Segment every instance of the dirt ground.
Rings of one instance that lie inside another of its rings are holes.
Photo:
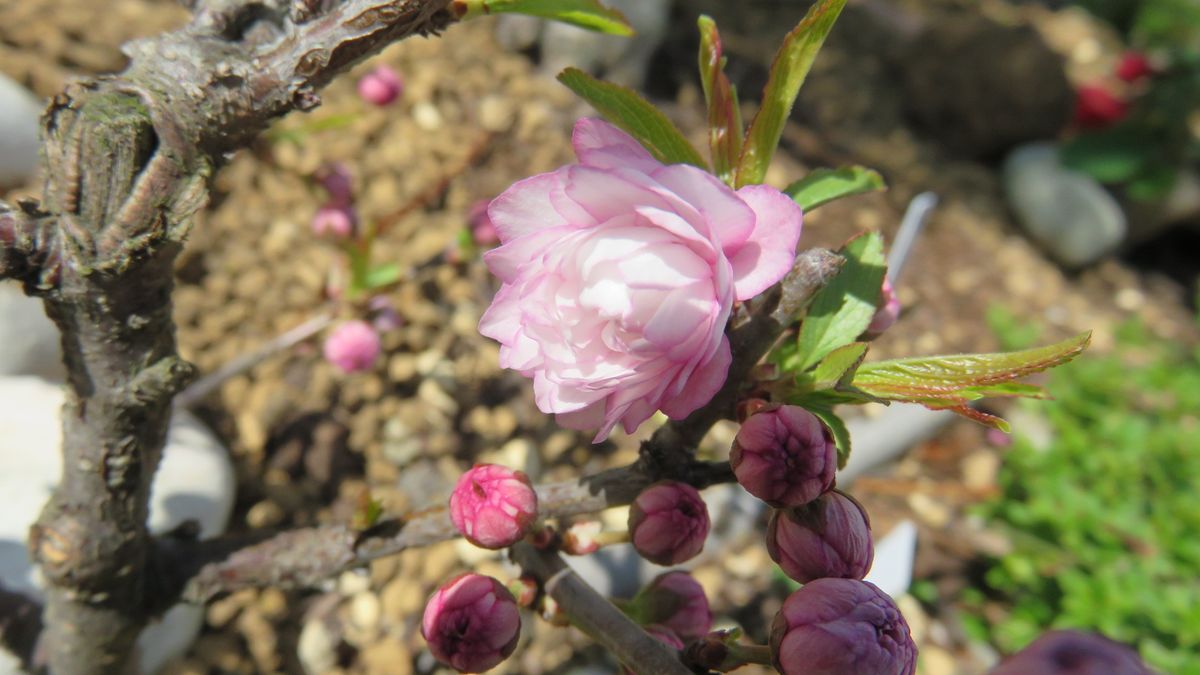
[[[176,316],[182,353],[206,373],[324,311],[338,311],[325,292],[337,267],[337,251],[310,235],[308,223],[324,196],[311,177],[328,160],[351,167],[360,217],[383,226],[375,255],[402,264],[405,278],[384,297],[403,322],[384,336],[385,354],[372,372],[342,376],[322,360],[314,343],[281,353],[222,385],[198,410],[228,444],[238,466],[239,494],[233,530],[347,520],[367,490],[391,513],[402,513],[447,493],[458,473],[473,460],[500,461],[545,479],[564,478],[632,459],[637,438],[620,437],[596,447],[537,412],[525,380],[498,368],[496,346],[474,331],[495,287],[479,260],[451,253],[471,205],[498,193],[514,180],[571,161],[568,129],[588,109],[561,86],[535,73],[527,56],[500,51],[491,38],[492,23],[453,26],[441,39],[414,39],[395,46],[327,89],[321,108],[284,119],[253,148],[236,154],[216,178],[211,206],[195,229],[178,269]],[[807,216],[802,244],[833,247],[863,228],[893,234],[909,198],[930,189],[942,199],[898,286],[905,317],[874,348],[875,357],[989,350],[998,346],[984,319],[989,306],[1000,303],[1053,338],[1093,328],[1095,350],[1108,347],[1115,324],[1137,315],[1155,332],[1179,341],[1196,339],[1184,288],[1163,274],[1111,259],[1079,272],[1065,273],[1020,235],[1004,202],[995,165],[954,154],[910,121],[892,47],[901,38],[873,35],[867,23],[838,26],[805,91],[769,180],[782,185],[811,167],[852,161],[880,168],[891,190],[834,204]],[[401,555],[307,592],[243,591],[211,605],[203,634],[187,656],[170,665],[170,674],[300,672],[303,666],[347,673],[428,673],[436,670],[416,630],[421,609],[432,588],[465,564],[500,577],[510,576],[499,558],[453,543]],[[920,523],[917,576],[934,580],[947,599],[966,583],[965,570],[984,537],[962,514],[967,506],[992,494],[1000,456],[976,426],[959,422],[879,475],[862,478],[854,487],[882,533],[903,517]],[[180,24],[187,15],[172,2],[45,0],[0,3],[0,70],[49,97],[70,77],[118,70],[121,42]],[[770,585],[770,562],[755,536],[698,569],[720,618],[738,620],[760,641],[783,593]],[[902,605],[921,643],[923,674],[979,673],[988,656],[970,648],[956,622],[954,605],[924,606],[908,597]],[[597,650],[575,632],[529,621],[529,639],[497,673],[558,673],[595,660]],[[787,19],[748,12],[728,17],[727,43],[747,82],[753,83]],[[692,57],[687,39],[671,38],[657,89],[685,130],[701,139],[698,86],[676,76]],[[1104,34],[1045,11],[990,1],[984,9],[1050,33],[1064,50]],[[355,76],[381,61],[403,73],[406,92],[386,109],[367,106],[354,94]],[[679,11],[713,10],[697,0]]]

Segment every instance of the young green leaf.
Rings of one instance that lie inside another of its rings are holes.
[[[668,164],[683,163],[695,165],[707,171],[708,167],[698,152],[664,114],[631,89],[599,80],[576,68],[566,68],[557,79],[594,107],[608,120],[631,135],[659,160]]]
[[[371,267],[366,273],[363,280],[363,284],[366,290],[377,290],[394,283],[400,279],[403,275],[403,269],[398,263],[388,263]]]
[[[846,4],[846,0],[819,0],[812,7],[800,23],[786,37],[771,67],[760,108],[752,120],[740,158],[735,179],[735,187],[762,182],[797,95],[826,37]]]
[[[560,21],[594,31],[625,36],[633,35],[634,31],[624,16],[618,11],[607,7],[596,0],[454,0],[450,4],[451,10],[461,21],[491,14],[516,13]]]
[[[806,213],[826,203],[849,196],[886,189],[886,184],[878,172],[858,165],[836,169],[821,168],[812,171],[808,175],[785,188],[784,192],[794,199]]]
[[[877,232],[870,232],[852,238],[839,252],[846,260],[839,274],[815,296],[801,325],[796,351],[788,360],[781,364],[784,369],[796,373],[802,373],[820,362],[833,351],[856,340],[868,326],[876,310],[886,269],[882,238]]]
[[[831,408],[817,405],[811,406],[805,406],[805,408],[824,422],[832,431],[838,455],[838,468],[844,468],[851,452],[851,440],[849,432],[844,422]]]
[[[709,131],[709,141],[714,171],[725,183],[732,183],[733,175],[742,147],[744,132],[736,90],[731,84],[724,71],[725,59],[721,40],[715,23],[709,16],[701,16],[698,21],[700,33],[699,66],[702,86],[707,104],[707,116]]]
[[[1047,396],[1041,387],[1014,382],[1018,379],[1068,362],[1084,350],[1090,342],[1090,331],[1051,345],[1014,352],[983,354],[968,354],[900,359],[860,365],[851,384],[869,394],[883,399],[916,403],[935,409],[948,409],[991,426],[1007,430],[1007,425],[1003,420],[970,408],[968,403],[986,397],[1020,397],[1043,398]]]
[[[826,356],[810,374],[805,375],[813,390],[833,389],[839,385],[851,382],[857,369],[862,363],[869,348],[868,342],[854,342],[835,349]]]

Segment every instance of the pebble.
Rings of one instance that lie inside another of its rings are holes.
[[[371,637],[379,630],[381,615],[381,604],[379,599],[372,591],[364,591],[356,594],[351,598],[349,605],[349,616],[352,626]]]
[[[917,516],[921,518],[926,524],[935,529],[940,529],[949,525],[952,515],[949,507],[923,493],[915,492],[908,496],[907,501],[909,506]]]
[[[384,588],[381,594],[382,613],[387,620],[397,625],[402,625],[416,616],[423,608],[426,599],[426,595],[417,580],[402,575],[389,582]]]
[[[1000,466],[1000,459],[998,455],[988,450],[976,450],[963,459],[961,466],[964,485],[971,490],[980,491],[987,490],[995,486],[997,476]]]
[[[443,118],[437,107],[426,101],[421,101],[414,105],[412,111],[412,117],[417,126],[426,131],[435,131],[439,129],[443,126]]]
[[[305,672],[309,675],[322,675],[331,672],[338,664],[337,649],[340,640],[329,628],[325,620],[321,619],[313,619],[306,622],[301,629],[297,644],[297,656]]]
[[[360,658],[367,675],[412,675],[413,671],[412,660],[412,653],[397,639],[383,639],[364,648],[360,654]]]
[[[514,107],[506,97],[498,94],[492,94],[484,97],[479,106],[479,123],[484,129],[496,133],[507,131],[513,125],[515,117]]]
[[[247,512],[246,521],[250,527],[258,529],[275,527],[282,523],[286,515],[282,507],[272,500],[262,500],[251,507]]]

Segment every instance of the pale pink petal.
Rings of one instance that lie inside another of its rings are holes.
[[[608,122],[595,118],[582,118],[576,122],[572,137],[572,143],[581,164],[598,168],[632,168],[650,171],[660,165],[645,148],[631,136]]]
[[[650,175],[659,183],[700,211],[711,229],[711,235],[719,246],[725,250],[742,245],[753,232],[756,213],[724,183],[713,175],[691,165],[670,165],[657,170]]]
[[[678,396],[664,403],[660,408],[670,419],[682,419],[711,400],[724,384],[728,374],[728,370],[732,360],[728,338],[724,336],[714,357],[691,374],[686,385]]]
[[[488,216],[495,227],[501,241],[505,243],[527,234],[549,228],[564,226],[576,227],[589,225],[593,222],[584,210],[575,205],[571,200],[562,198],[565,176],[565,168],[554,172],[542,174],[518,181],[493,200],[488,207]]]
[[[751,185],[741,188],[737,193],[756,214],[755,227],[746,242],[734,251],[725,250],[733,267],[735,298],[740,301],[754,297],[784,277],[794,264],[796,247],[801,233],[803,216],[801,208],[790,198],[772,187],[763,185]]]
[[[713,305],[711,285],[699,282],[671,292],[659,307],[644,329],[644,335],[650,342],[665,350],[685,341],[705,326],[713,313]],[[705,295],[705,286],[709,286]]]
[[[512,285],[504,284],[494,298],[492,303],[484,313],[478,324],[478,331],[486,337],[494,339],[503,344],[511,344],[522,327],[520,306],[515,299]]]

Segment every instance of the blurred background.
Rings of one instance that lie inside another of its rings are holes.
[[[899,600],[920,646],[922,675],[978,675],[1052,626],[1091,629],[1134,647],[1163,673],[1200,673],[1200,333],[1196,319],[1200,237],[1200,3],[1190,0],[851,0],[802,91],[768,180],[780,188],[815,167],[863,164],[883,173],[890,190],[826,205],[806,218],[801,245],[836,247],[858,230],[878,229],[891,241],[912,197],[930,191],[939,198],[897,284],[902,319],[873,345],[872,358],[1019,348],[1093,329],[1092,349],[1043,380],[1056,399],[994,408],[1012,421],[1012,436],[939,415],[869,410],[854,424],[881,440],[877,462],[844,481],[867,506],[879,537],[906,521],[916,528],[916,555],[891,558],[902,581]],[[590,110],[551,78],[562,65],[581,65],[642,90],[704,147],[703,97],[695,72],[698,14],[716,18],[748,120],[776,46],[809,6],[805,0],[626,2],[641,35],[630,42],[522,20],[480,20],[396,45],[330,86],[319,109],[283,119],[217,173],[209,205],[177,267],[176,316],[183,355],[207,374],[327,311],[339,255],[309,227],[327,196],[317,177],[334,161],[349,170],[358,218],[380,229],[373,256],[400,265],[402,279],[376,300],[384,353],[365,373],[340,374],[310,341],[278,351],[190,404],[232,462],[226,493],[205,498],[232,503],[229,530],[349,521],[368,494],[395,515],[445,497],[459,473],[476,460],[522,468],[537,480],[564,479],[633,460],[639,438],[622,435],[596,446],[536,411],[526,379],[498,368],[496,346],[474,330],[496,287],[477,257],[490,244],[477,206],[520,178],[570,162],[569,128]],[[195,617],[200,637],[180,653],[163,655],[165,673],[428,673],[438,671],[416,629],[424,600],[451,572],[469,566],[506,580],[513,574],[499,555],[449,542],[385,560],[312,591],[248,590],[220,599]],[[0,0],[0,197],[37,196],[35,115],[70,79],[121,70],[121,43],[182,25],[188,13],[169,0]],[[763,515],[730,492],[708,492],[717,531],[694,568],[723,627],[738,624],[761,643],[789,586],[761,545]],[[0,287],[0,407],[21,411],[32,377],[56,379],[53,333],[17,288]],[[522,646],[496,673],[612,673],[616,665],[578,633],[527,620]],[[617,553],[587,565],[589,578],[614,593],[633,593],[627,581],[655,573]],[[400,75],[401,92],[383,106],[363,99],[357,82],[382,64]],[[19,587],[21,539],[13,534],[1,547],[5,587]],[[724,458],[735,428],[723,425],[710,434],[703,452]],[[602,520],[622,527],[626,515],[615,509]],[[33,432],[56,434],[52,419]]]

